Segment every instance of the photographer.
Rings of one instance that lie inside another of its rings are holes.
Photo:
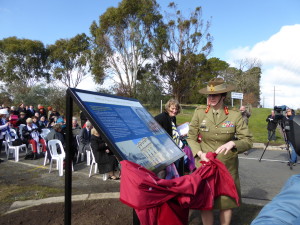
[[[294,166],[296,165],[297,161],[297,155],[293,146],[290,140],[290,122],[288,122],[294,119],[295,113],[293,109],[289,109],[289,107],[286,112],[286,114],[284,118],[283,117],[284,126],[284,130],[286,134],[289,146],[290,146],[292,152],[291,153],[291,157],[287,165],[290,166],[292,164]]]
[[[33,120],[30,118],[29,117],[26,121],[27,124],[28,125],[23,128],[22,133],[27,145],[31,144],[32,146],[32,150],[34,154],[34,155],[33,159],[37,159],[37,151],[38,143],[41,143],[42,145],[42,151],[45,152],[46,152],[46,144],[44,140],[40,136],[40,131],[41,131],[34,123],[33,125]]]
[[[267,117],[266,122],[268,122],[267,128],[268,132],[268,141],[272,141],[271,140],[275,141],[276,139],[275,131],[277,126],[277,122],[278,122],[275,116],[275,114],[274,110],[272,110],[270,115]]]

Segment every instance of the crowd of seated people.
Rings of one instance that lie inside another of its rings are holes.
[[[45,153],[47,148],[45,138],[41,136],[42,129],[47,128],[52,131],[52,127],[59,123],[62,128],[61,130],[65,131],[65,123],[63,118],[60,114],[54,107],[53,111],[51,106],[48,107],[50,114],[46,111],[45,107],[39,104],[36,111],[34,105],[27,106],[21,102],[18,107],[14,106],[8,107],[2,106],[0,109],[2,113],[1,117],[0,133],[4,133],[0,137],[0,150],[2,147],[2,143],[5,139],[5,133],[10,129],[15,129],[18,136],[32,151],[34,156],[33,159],[36,159],[38,155],[38,149],[40,149],[41,154]],[[64,134],[62,131],[62,137]],[[1,126],[2,124],[6,126]]]
[[[2,143],[5,139],[5,133],[14,128],[18,136],[27,147],[32,150],[33,156],[32,160],[44,156],[46,152],[49,160],[51,157],[47,144],[49,140],[57,139],[61,141],[63,147],[65,147],[66,125],[64,118],[55,107],[50,106],[45,108],[45,107],[39,104],[36,111],[34,105],[25,106],[22,102],[18,107],[14,106],[8,107],[0,106],[0,152],[1,154]],[[79,156],[85,155],[87,150],[91,152],[91,131],[93,127],[90,121],[86,119],[86,118],[81,111],[79,119],[85,123],[79,125],[77,117],[72,117],[72,136],[70,152],[71,158],[74,163],[80,158]],[[42,131],[42,129],[49,129],[48,133],[45,135]],[[114,174],[109,174],[113,179],[115,178]],[[114,168],[108,171],[109,172],[114,171]],[[103,167],[99,165],[99,169]]]

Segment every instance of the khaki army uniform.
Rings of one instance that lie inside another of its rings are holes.
[[[241,197],[240,190],[240,184],[238,172],[238,154],[250,149],[252,146],[252,137],[245,122],[243,120],[239,111],[229,110],[227,116],[224,109],[218,109],[218,115],[214,117],[212,107],[206,114],[206,106],[199,106],[195,111],[191,122],[187,140],[189,145],[190,146],[195,157],[197,167],[201,166],[200,159],[196,154],[200,151],[205,153],[210,152],[215,152],[218,147],[232,140],[235,143],[236,147],[232,149],[224,156],[224,152],[219,154],[217,158],[224,163],[234,180],[240,197]],[[219,209],[227,209],[237,207],[236,203],[232,198],[225,196],[221,196],[215,200],[214,208]],[[201,143],[198,142],[198,135],[201,135]]]

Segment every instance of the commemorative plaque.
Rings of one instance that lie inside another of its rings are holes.
[[[172,139],[156,121],[146,109],[142,105],[138,100],[111,95],[71,88],[69,88],[68,93],[77,104],[94,126],[119,160],[128,160],[138,164],[156,173],[178,159],[185,155],[178,146],[174,143]]]

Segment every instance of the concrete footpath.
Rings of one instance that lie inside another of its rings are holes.
[[[279,191],[284,183],[291,175],[300,173],[300,165],[298,165],[291,170],[286,166],[287,158],[285,148],[285,146],[268,146],[263,159],[262,162],[257,162],[266,146],[260,143],[255,143],[248,155],[241,154],[239,155],[240,167],[240,172],[242,195],[242,202],[249,204],[260,205],[262,206],[269,202]],[[106,199],[116,199],[120,197],[119,188],[119,181],[103,181],[101,175],[96,174],[89,178],[88,174],[90,166],[88,166],[84,163],[75,165],[75,171],[72,176],[72,187],[75,187],[72,197],[72,201],[80,201]],[[59,177],[56,170],[48,174],[48,167],[41,166],[43,159],[35,160],[24,160],[20,155],[20,162],[15,162],[11,159],[7,162],[5,157],[0,165],[0,169],[6,162],[8,167],[9,166],[16,169],[37,172],[44,180],[45,184],[57,183],[62,189],[64,185],[64,177]],[[6,214],[34,206],[45,204],[64,202],[64,196],[57,196],[36,200],[16,201],[12,204]],[[37,179],[40,181],[35,181],[29,180],[32,182],[40,182],[42,179]],[[30,179],[31,176],[23,179]],[[15,174],[19,174],[17,170]]]

